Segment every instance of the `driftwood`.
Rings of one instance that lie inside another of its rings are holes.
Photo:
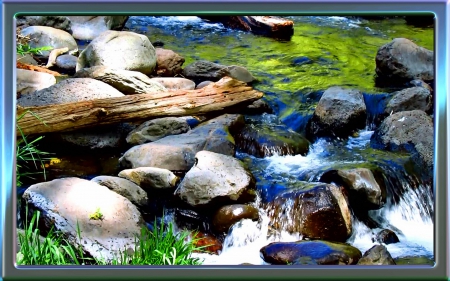
[[[192,90],[177,90],[165,92],[147,94],[129,95],[121,97],[109,98],[61,104],[32,107],[17,107],[17,116],[21,115],[28,110],[37,115],[46,125],[30,114],[26,114],[17,122],[25,135],[69,131],[101,125],[135,121],[159,117],[201,115],[213,112],[220,112],[227,108],[247,105],[262,97],[263,93],[255,90],[243,82],[227,77],[200,89]],[[15,134],[20,135],[17,129]]]
[[[64,48],[53,49],[50,53],[49,56],[48,61],[45,67],[45,68],[49,68],[55,65],[56,64],[56,60],[58,56],[63,54],[69,51],[69,49],[68,47],[64,47]]]
[[[200,18],[213,22],[220,22],[225,26],[230,28],[242,30],[254,33],[255,34],[268,36],[283,39],[290,39],[294,32],[293,25],[293,21],[278,17],[270,16],[200,16]]]
[[[19,69],[31,70],[34,71],[46,73],[50,74],[54,76],[61,76],[61,74],[55,71],[48,70],[47,68],[33,65],[23,63],[19,62],[16,62],[16,67]]]

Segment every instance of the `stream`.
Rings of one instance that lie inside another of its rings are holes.
[[[408,166],[408,157],[403,154],[372,149],[369,144],[374,127],[372,118],[377,112],[380,99],[388,93],[398,90],[393,88],[383,88],[375,84],[375,56],[379,47],[398,37],[408,38],[423,47],[433,50],[433,29],[408,26],[403,19],[367,20],[355,18],[314,16],[299,16],[285,17],[294,21],[294,35],[290,41],[283,41],[225,28],[220,24],[210,24],[194,16],[172,17],[131,16],[125,26],[131,31],[147,35],[151,42],[162,42],[165,49],[171,49],[185,58],[185,66],[197,60],[207,60],[226,65],[241,65],[248,69],[259,81],[252,86],[265,94],[264,98],[273,110],[272,114],[265,113],[260,116],[246,116],[246,121],[271,125],[281,124],[294,131],[304,133],[306,124],[323,92],[332,85],[359,89],[363,94],[367,105],[368,115],[366,127],[356,135],[345,140],[337,139],[319,139],[312,143],[307,155],[283,156],[276,155],[257,158],[238,150],[236,157],[245,163],[256,179],[259,196],[253,204],[259,209],[260,221],[255,221],[244,219],[233,226],[224,240],[222,252],[218,255],[194,253],[204,260],[204,264],[217,264],[234,265],[243,263],[264,264],[259,252],[260,248],[274,241],[295,241],[301,239],[301,235],[284,232],[274,232],[269,229],[269,211],[261,207],[280,190],[300,182],[317,182],[322,174],[329,169],[369,167],[375,166],[381,168],[391,184],[386,204],[382,209],[369,211],[370,218],[379,223],[382,228],[371,228],[353,216],[353,233],[347,242],[356,247],[363,253],[374,245],[372,237],[383,228],[389,228],[397,233],[400,243],[385,245],[393,258],[410,257],[424,257],[433,261],[434,236],[433,215],[434,201],[432,184],[421,180]],[[103,168],[86,172],[86,178],[101,174],[108,174],[111,169]],[[111,156],[107,162],[114,162],[117,156]],[[90,165],[79,163],[80,169]],[[169,213],[165,219],[172,219]]]

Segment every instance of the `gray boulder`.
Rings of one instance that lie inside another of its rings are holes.
[[[413,42],[405,38],[396,38],[379,48],[376,57],[376,72],[378,76],[385,77],[394,80],[409,81],[415,79],[420,79],[426,81],[434,80],[434,52],[417,45]]]
[[[123,31],[113,31],[109,30],[102,33],[93,40],[90,43],[81,53],[78,59],[77,67],[77,71],[83,68],[88,68],[94,66],[106,66],[112,68],[135,71],[148,75],[152,73],[156,66],[156,56],[155,49],[147,37],[133,32]]]
[[[72,34],[72,24],[69,18],[64,16],[16,16],[16,26],[18,27],[25,28],[31,26],[47,26],[51,27],[68,32],[70,34]]]
[[[138,209],[126,198],[97,183],[77,178],[64,178],[33,185],[27,189],[23,195],[23,203],[28,204],[29,211],[40,210],[46,228],[54,227],[55,231],[61,231],[72,245],[79,246],[90,255],[96,258],[102,258],[108,261],[119,255],[119,251],[124,251],[135,248],[135,238],[139,237],[141,229],[145,223]],[[77,231],[79,227],[81,240],[78,236]]]
[[[51,27],[45,26],[30,26],[21,30],[21,35],[25,36],[29,36],[30,40],[29,45],[31,48],[50,47],[54,49],[65,48],[67,47],[69,49],[69,53],[73,53],[78,51],[78,47],[76,42],[70,33],[62,30]],[[50,50],[46,51],[41,51],[41,56],[49,58]]]
[[[76,56],[70,55],[61,55],[56,58],[56,66],[63,72],[70,74],[74,74],[75,72],[77,62],[78,58]]]
[[[26,94],[32,93],[49,87],[56,84],[56,80],[54,76],[50,74],[46,73],[22,69],[16,69],[16,78],[17,76],[16,85],[16,92],[21,95]]]
[[[393,93],[391,98],[386,106],[385,110],[385,114],[389,114],[404,111],[417,110],[421,110],[429,113],[432,108],[433,102],[431,92],[427,89],[423,87],[413,87],[411,88],[407,88]]]
[[[68,16],[72,24],[73,36],[75,39],[82,40],[92,40],[98,36],[105,31],[110,30],[121,30],[124,26],[127,20],[128,20],[128,16]]]
[[[396,265],[395,261],[387,250],[387,248],[383,245],[375,245],[364,253],[364,254],[359,260],[357,264],[358,265]]]
[[[213,203],[214,201],[234,203],[245,203],[253,200],[256,196],[255,189],[255,181],[251,173],[245,169],[242,163],[233,157],[208,151],[200,151],[195,156],[195,164],[186,174],[183,180],[179,185],[174,194],[190,205],[196,207],[204,206]]]
[[[126,139],[128,144],[135,145],[156,141],[164,137],[171,135],[176,135],[188,132],[190,128],[186,118],[168,117],[163,118],[159,118],[150,120],[145,122],[140,125],[135,129],[129,133]]]

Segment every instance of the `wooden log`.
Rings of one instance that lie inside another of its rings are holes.
[[[37,115],[46,124],[44,124],[31,114],[27,114],[20,119],[17,124],[25,135],[49,133],[54,132],[71,131],[83,128],[125,122],[130,122],[158,117],[203,115],[212,112],[220,112],[227,108],[239,106],[245,106],[262,97],[263,93],[255,90],[245,83],[229,77],[225,77],[217,82],[200,89],[192,90],[177,90],[166,92],[132,95],[120,97],[100,99],[69,103],[32,107],[17,107],[17,116],[21,115],[28,110]],[[19,129],[15,133],[19,135]]]
[[[220,22],[225,26],[231,28],[251,32],[258,35],[263,35],[283,39],[290,39],[294,32],[293,25],[293,21],[285,19],[280,17],[268,16],[200,16],[200,18],[213,22]]]
[[[22,63],[17,61],[16,63],[16,67],[19,69],[24,69],[29,70],[46,73],[50,74],[54,76],[62,76],[61,74],[55,71],[48,70],[47,68],[33,65]]]

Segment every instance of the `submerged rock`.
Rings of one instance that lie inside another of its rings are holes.
[[[358,265],[396,265],[396,264],[389,252],[388,252],[386,247],[383,245],[375,245],[364,253],[364,254],[359,260],[357,264]]]
[[[260,249],[261,257],[267,262],[272,264],[283,265],[294,263],[299,264],[297,263],[303,264],[307,262],[311,264],[328,265],[355,265],[361,257],[361,252],[356,248],[344,243],[340,243],[316,240],[311,241],[283,242],[274,242],[267,245]]]
[[[232,157],[225,155],[208,151],[200,151],[195,156],[195,164],[186,174],[183,180],[178,187],[174,194],[193,207],[201,207],[216,202],[221,205],[232,203],[246,203],[253,200],[256,196],[255,189],[255,181],[251,173],[245,169],[240,161]]]
[[[389,244],[396,243],[400,242],[399,239],[395,233],[391,230],[387,229],[384,229],[378,233],[375,238],[376,241],[380,243]]]

